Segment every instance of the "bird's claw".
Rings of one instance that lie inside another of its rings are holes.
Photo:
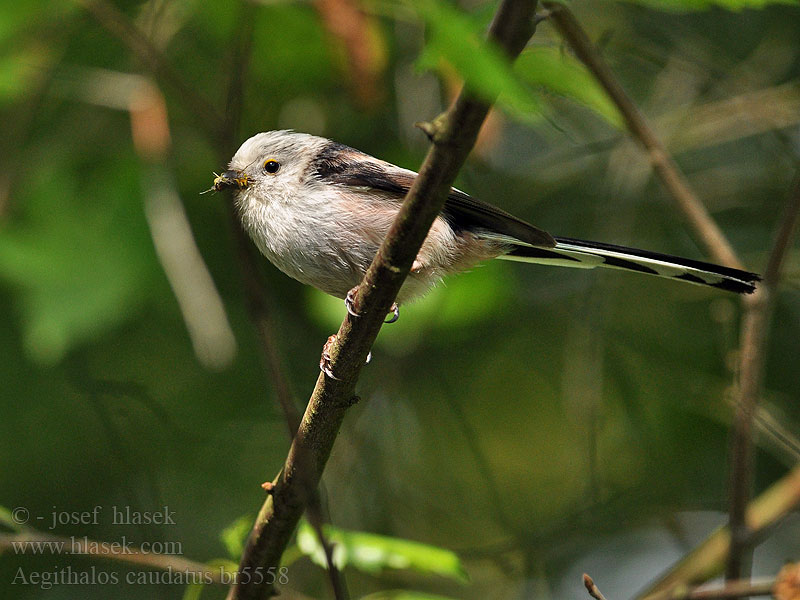
[[[344,302],[348,314],[354,317],[360,317],[359,313],[355,309],[355,296],[358,290],[358,285],[348,291],[345,297]],[[392,317],[385,321],[386,324],[396,322],[399,318],[399,307],[397,303],[393,303],[390,309],[392,313]]]
[[[354,305],[355,299],[355,295],[358,290],[358,285],[349,290],[346,295],[344,301],[347,311],[350,315],[354,317],[358,317],[359,315],[355,310]]]
[[[329,336],[323,347],[321,355],[320,364],[319,362],[320,369],[326,376],[334,380],[340,381],[340,379],[333,374],[331,364],[331,357],[330,352],[333,344],[337,338],[336,334]],[[371,350],[366,357],[365,364],[369,364],[372,358]]]
[[[392,317],[384,321],[384,323],[389,324],[396,322],[399,318],[400,310],[399,312],[399,307],[397,303],[393,303],[390,309],[393,313]]]
[[[321,357],[319,365],[321,371],[328,377],[334,380],[338,380],[340,379],[333,374],[331,366],[331,358],[330,351],[333,344],[336,340],[337,335],[330,335],[328,338],[322,349]]]

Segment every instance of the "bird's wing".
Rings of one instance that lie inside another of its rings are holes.
[[[314,176],[327,182],[356,188],[378,190],[400,201],[409,190],[417,173],[375,158],[352,148],[333,142],[319,154],[311,167]],[[520,244],[541,247],[555,247],[556,241],[550,234],[494,206],[476,199],[452,187],[441,214],[456,231],[467,230],[510,244]]]
[[[456,229],[467,229],[478,232],[483,231],[499,241],[507,241],[516,245],[520,243],[537,247],[554,247],[556,243],[554,238],[548,233],[492,205],[479,200],[452,187],[443,210],[444,218]],[[511,240],[503,240],[502,236],[507,236]]]

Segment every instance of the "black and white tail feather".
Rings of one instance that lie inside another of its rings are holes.
[[[755,283],[761,279],[757,274],[736,269],[645,250],[563,237],[555,237],[556,246],[549,248],[534,247],[522,244],[516,245],[512,251],[500,258],[542,264],[581,268],[603,267],[643,273],[721,289],[737,293],[750,294],[755,290]]]
[[[481,201],[453,188],[447,199],[443,212],[444,218],[457,230],[465,229],[476,232],[479,236],[510,245],[512,250],[497,258],[549,265],[582,268],[604,267],[647,274],[725,290],[737,293],[748,294],[754,292],[756,282],[760,281],[759,275],[737,269],[645,250],[597,242],[554,236],[496,207]]]

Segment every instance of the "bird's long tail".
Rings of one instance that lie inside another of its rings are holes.
[[[736,269],[649,251],[601,243],[561,237],[556,237],[556,246],[552,248],[543,248],[519,245],[502,258],[527,262],[583,268],[605,267],[654,275],[722,289],[738,293],[752,293],[755,289],[755,283],[761,279],[757,274]]]

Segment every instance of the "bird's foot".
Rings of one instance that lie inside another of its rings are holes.
[[[340,379],[333,374],[331,366],[331,357],[330,352],[333,344],[338,336],[334,335],[329,336],[323,347],[321,355],[320,364],[319,362],[320,369],[325,375],[334,380],[338,380]]]
[[[344,301],[348,314],[354,317],[359,317],[360,315],[355,309],[355,296],[358,290],[358,285],[349,290],[346,295]],[[385,323],[395,323],[399,318],[399,307],[397,303],[393,303],[390,309],[392,313],[392,317],[385,321]]]
[[[346,307],[347,311],[351,316],[356,317],[360,316],[355,310],[354,305],[355,299],[355,295],[358,290],[358,286],[355,286],[347,292],[344,302]]]
[[[320,369],[325,375],[332,379],[339,381],[340,379],[333,374],[331,366],[331,357],[330,352],[333,344],[337,338],[336,334],[329,336],[323,347],[321,355],[320,364],[319,362]],[[370,363],[372,358],[372,353],[369,351],[365,361],[365,365]]]
[[[384,321],[384,323],[388,324],[396,322],[399,318],[400,310],[399,312],[399,307],[397,303],[393,303],[390,309],[393,312],[392,317]]]

